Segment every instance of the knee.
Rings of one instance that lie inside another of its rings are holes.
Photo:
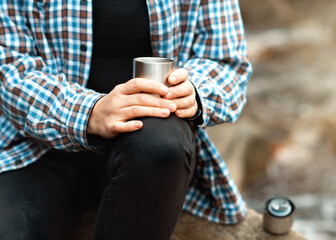
[[[115,142],[116,146],[114,146],[112,161],[114,161],[113,167],[120,166],[122,165],[127,168],[136,169],[139,171],[151,173],[165,172],[169,174],[183,171],[188,174],[190,170],[190,165],[192,156],[194,153],[194,140],[190,128],[183,120],[173,118],[171,119],[143,118],[144,128],[139,131],[123,135]]]

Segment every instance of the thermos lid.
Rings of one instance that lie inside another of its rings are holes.
[[[273,198],[268,204],[267,209],[270,214],[276,217],[285,217],[289,215],[292,211],[292,207],[288,199],[281,197],[275,197],[277,198]]]

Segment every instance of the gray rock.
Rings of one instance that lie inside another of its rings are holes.
[[[234,225],[224,225],[212,223],[200,218],[191,215],[186,213],[183,213],[179,220],[173,235],[172,240],[302,240],[307,239],[297,232],[291,231],[287,234],[278,236],[269,234],[262,229],[262,216],[258,213],[250,209],[247,216],[245,220],[238,224]]]
[[[262,216],[254,210],[249,209],[246,219],[240,223],[235,225],[224,225],[213,223],[208,221],[191,215],[187,213],[183,212],[178,222],[171,240],[303,240],[307,239],[298,233],[291,230],[287,235],[275,236],[265,232],[262,228]],[[86,213],[86,214],[78,228],[68,240],[87,240],[92,239],[93,229],[95,217],[95,211],[92,209]]]

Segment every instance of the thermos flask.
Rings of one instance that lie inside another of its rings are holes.
[[[133,78],[143,78],[162,83],[168,86],[169,86],[167,79],[170,74],[174,69],[175,64],[174,60],[166,58],[154,57],[139,57],[133,59]]]
[[[284,197],[274,197],[265,202],[265,207],[263,217],[263,226],[264,230],[272,234],[280,235],[289,232],[291,228],[294,221],[295,215],[295,206],[293,202],[289,199]]]

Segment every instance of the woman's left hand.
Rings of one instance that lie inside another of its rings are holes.
[[[198,107],[196,99],[196,95],[194,87],[188,79],[188,71],[182,68],[180,68],[171,73],[167,80],[170,85],[168,93],[163,97],[172,101],[176,104],[177,108],[175,112],[175,116],[182,118],[191,118],[196,114]]]

